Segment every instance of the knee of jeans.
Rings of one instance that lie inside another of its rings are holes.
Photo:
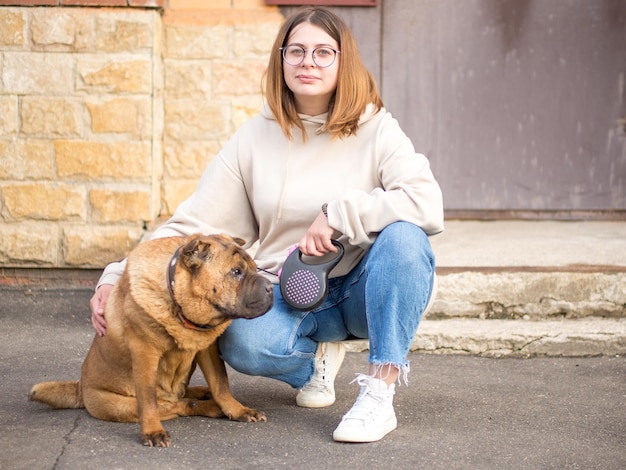
[[[265,376],[272,372],[274,366],[281,355],[282,339],[281,335],[268,333],[249,328],[251,320],[237,319],[231,324],[218,340],[220,352],[222,359],[238,372],[254,376]]]
[[[246,341],[241,341],[239,337],[233,331],[229,332],[230,327],[218,338],[220,354],[223,360],[233,368],[239,372],[250,375],[255,375],[259,367],[257,363],[259,356],[259,351]]]
[[[385,255],[410,264],[422,262],[426,261],[434,266],[434,255],[427,235],[421,228],[414,224],[400,221],[390,224],[380,233],[378,237],[384,246]]]

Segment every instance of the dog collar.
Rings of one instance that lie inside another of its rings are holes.
[[[207,331],[213,329],[214,327],[210,325],[199,325],[186,318],[180,305],[176,300],[174,292],[175,278],[175,271],[183,246],[183,245],[178,247],[169,263],[166,275],[167,275],[167,284],[169,293],[180,321],[185,328],[200,331]]]

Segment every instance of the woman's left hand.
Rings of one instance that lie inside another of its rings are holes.
[[[329,252],[337,252],[338,248],[334,245],[333,245],[331,240],[335,231],[328,223],[327,216],[320,212],[305,234],[301,239],[298,246],[301,252],[307,256],[322,256]]]

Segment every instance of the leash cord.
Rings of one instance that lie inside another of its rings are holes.
[[[268,270],[262,268],[258,268],[257,266],[257,271],[261,271],[274,276],[279,277],[279,275]]]

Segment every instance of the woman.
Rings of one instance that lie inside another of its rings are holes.
[[[275,378],[300,389],[295,400],[300,407],[325,407],[335,402],[334,381],[346,351],[339,341],[349,337],[370,338],[369,371],[355,379],[362,389],[352,409],[346,414],[332,436],[339,442],[369,442],[378,440],[397,427],[393,404],[396,381],[410,369],[406,357],[420,320],[432,296],[434,280],[434,259],[427,236],[443,231],[442,195],[424,156],[416,153],[412,144],[382,104],[374,79],[361,62],[353,35],[341,19],[325,8],[300,9],[282,25],[274,44],[264,82],[267,107],[239,129],[205,171],[195,192],[183,202],[169,221],[154,232],[153,237],[223,232],[246,239],[249,246],[259,241],[255,257],[258,267],[275,283],[275,305],[266,315],[254,320],[235,320],[219,341],[224,360],[241,373]],[[282,298],[276,277],[290,248],[296,243],[305,255],[322,256],[337,249],[330,240],[337,237],[345,247],[345,256],[331,274],[330,293],[322,305],[310,313],[290,308]],[[124,268],[124,262],[107,266],[92,301],[92,322],[100,335],[107,331],[102,311],[109,292]]]

